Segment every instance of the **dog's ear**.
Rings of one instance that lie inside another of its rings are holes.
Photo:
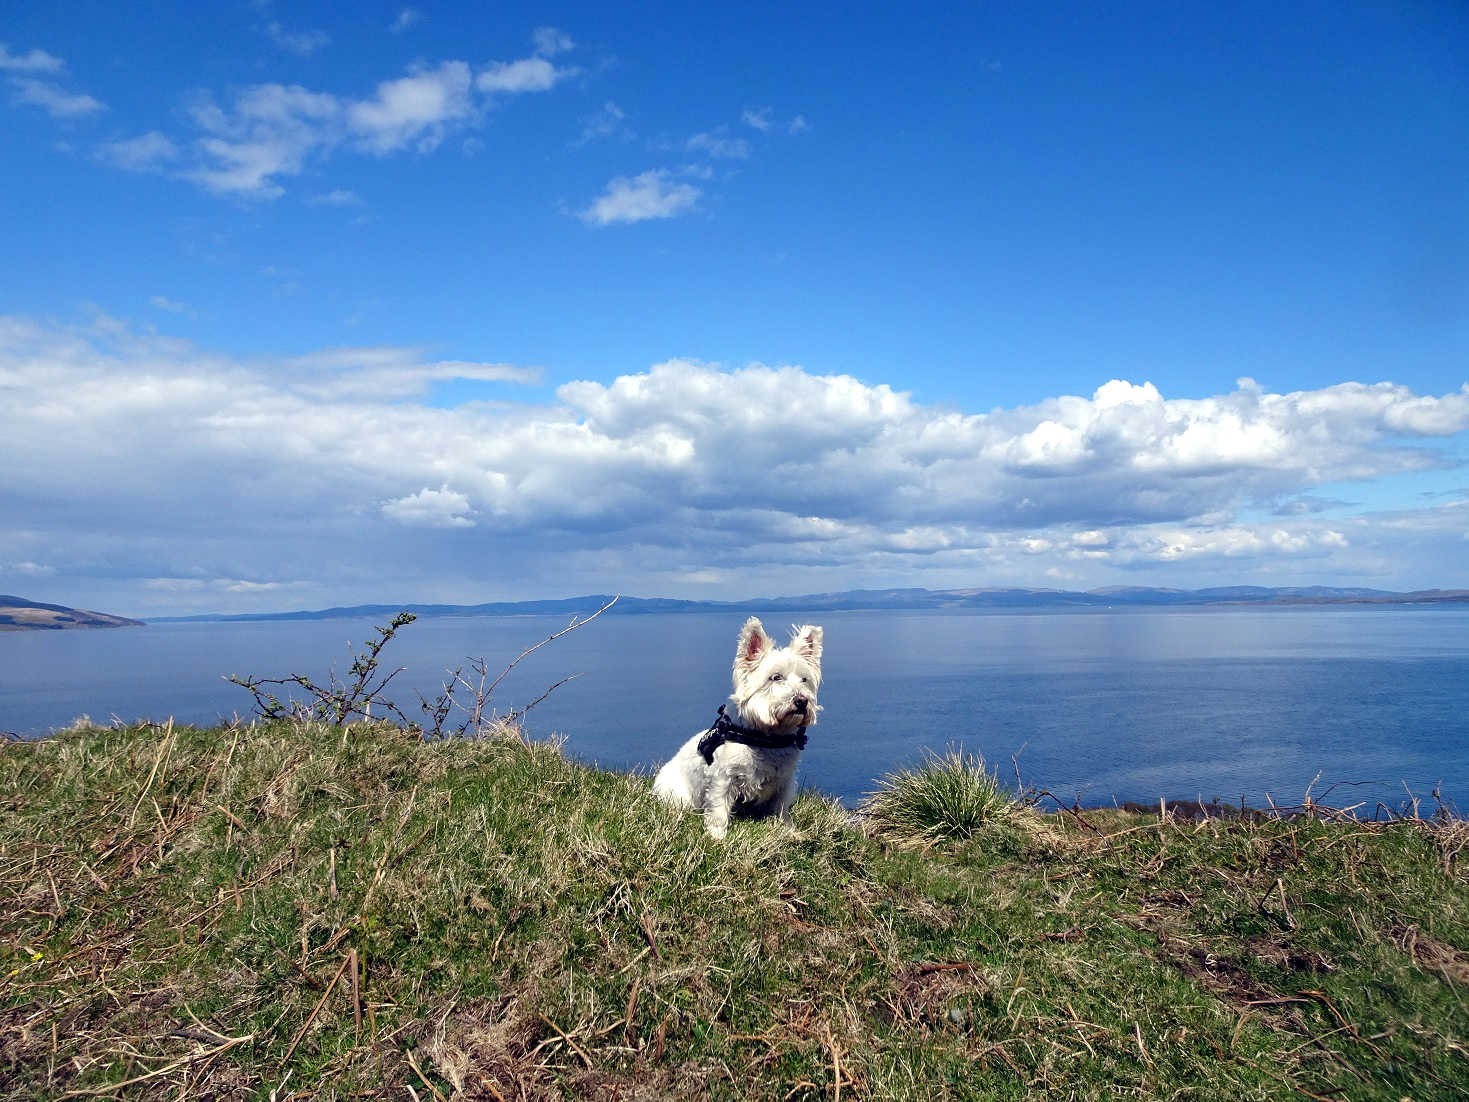
[[[790,648],[819,670],[821,663],[823,640],[823,627],[812,625],[803,625],[799,627],[793,627]]]
[[[735,661],[735,673],[747,672],[753,669],[773,647],[773,641],[765,632],[759,619],[751,616],[743,626],[739,636]]]

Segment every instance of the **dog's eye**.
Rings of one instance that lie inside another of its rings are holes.
[[[783,675],[779,673],[771,674],[770,681],[773,682],[778,682],[784,680]]]

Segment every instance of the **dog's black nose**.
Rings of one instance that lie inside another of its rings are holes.
[[[803,712],[807,711],[808,702],[807,698],[803,696],[796,696],[793,701],[793,706],[796,711]]]

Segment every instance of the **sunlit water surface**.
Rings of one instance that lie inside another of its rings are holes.
[[[856,612],[780,617],[826,625],[823,712],[802,763],[803,783],[854,802],[885,772],[956,744],[982,754],[1013,783],[1017,765],[1022,781],[1089,804],[1174,798],[1297,803],[1319,773],[1312,793],[1335,804],[1400,805],[1409,791],[1429,802],[1434,787],[1469,810],[1469,608],[1332,607],[1003,613]],[[360,647],[372,635],[370,620],[153,625],[142,629],[0,634],[0,730],[37,735],[87,713],[96,720],[150,718],[205,724],[251,709],[250,696],[221,678],[225,673],[321,676],[349,666],[348,641]],[[563,734],[570,754],[614,769],[653,768],[693,731],[708,725],[729,689],[729,669],[741,615],[700,613],[606,616],[529,656],[502,686],[496,702],[502,712],[521,705],[567,674],[580,674],[529,714],[533,735]],[[390,666],[405,666],[389,693],[409,713],[417,713],[417,690],[432,696],[446,669],[483,655],[496,672],[523,648],[566,625],[561,617],[527,616],[423,619],[405,628],[384,654]]]

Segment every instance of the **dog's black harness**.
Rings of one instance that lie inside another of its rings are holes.
[[[725,705],[720,705],[715,722],[699,740],[696,748],[708,765],[712,765],[714,754],[718,747],[726,742],[737,743],[767,749],[785,749],[793,747],[803,750],[807,743],[806,728],[804,724],[794,733],[767,733],[737,725],[725,713]]]

